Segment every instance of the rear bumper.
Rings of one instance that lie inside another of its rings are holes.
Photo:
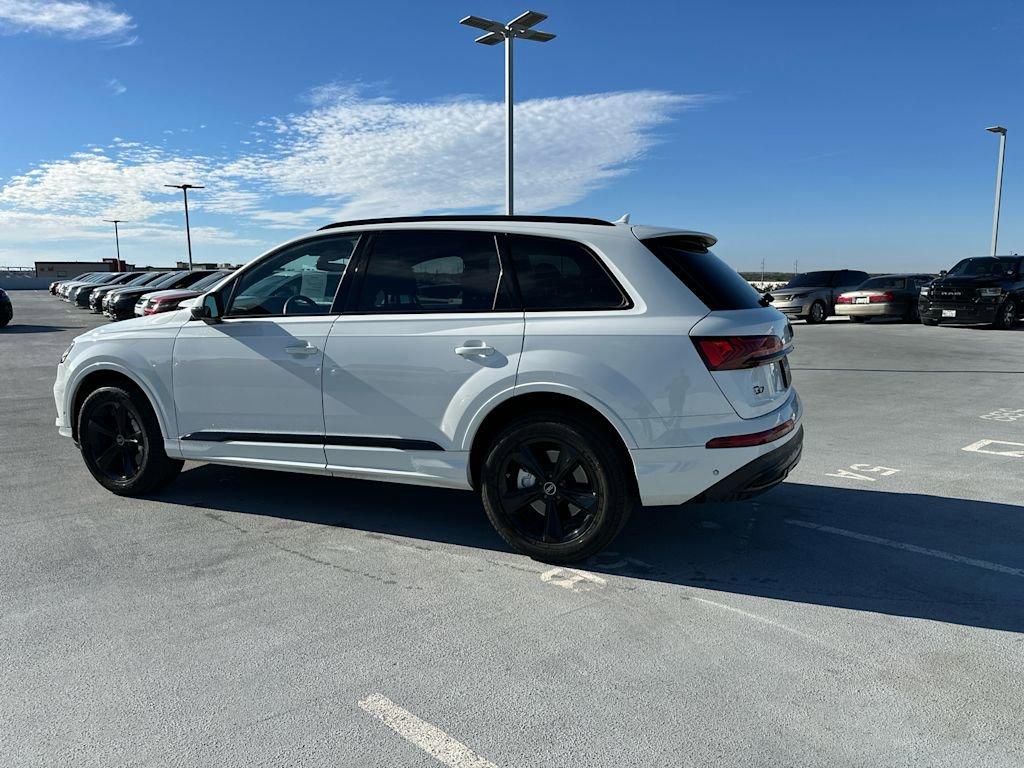
[[[995,322],[999,306],[995,301],[991,304],[982,304],[971,302],[932,304],[921,302],[918,307],[921,318],[941,323],[960,324],[982,323],[987,324]],[[952,311],[956,314],[951,317],[942,315],[944,311]]]
[[[834,313],[838,316],[871,317],[893,316],[906,314],[907,309],[907,305],[893,302],[888,303],[860,304],[836,304]]]
[[[799,461],[802,455],[803,429],[801,425],[793,437],[787,442],[749,463],[720,481],[694,499],[695,502],[724,502],[744,500],[764,493],[782,482]]]

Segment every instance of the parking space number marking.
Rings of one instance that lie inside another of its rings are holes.
[[[863,463],[851,464],[849,469],[839,469],[833,473],[826,473],[826,476],[874,482],[880,477],[885,477],[893,475],[901,471],[899,469],[888,467]]]

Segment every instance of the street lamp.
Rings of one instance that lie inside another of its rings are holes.
[[[191,246],[190,231],[187,193],[189,189],[203,189],[206,187],[199,185],[186,184],[177,185],[171,184],[164,184],[165,187],[180,189],[183,191],[185,215],[186,231],[188,250],[189,270],[192,271],[192,251]]]
[[[548,18],[546,14],[534,11],[527,11],[506,24],[492,20],[470,15],[460,20],[460,24],[482,29],[487,33],[475,39],[477,43],[490,46],[505,42],[505,99],[506,121],[506,213],[511,216],[514,210],[513,193],[513,39],[518,38],[540,42],[547,42],[555,38],[554,34],[535,30],[531,28]]]
[[[995,198],[991,247],[991,255],[996,257],[1001,201],[1001,193],[1006,141],[1007,129],[999,125],[990,127],[985,130],[1000,135],[1000,140],[999,155],[997,168]]]
[[[115,235],[115,240],[118,270],[119,272],[121,269],[121,260],[119,246],[119,240],[118,223],[124,223],[124,220],[114,220],[104,220],[105,223],[114,223]]]

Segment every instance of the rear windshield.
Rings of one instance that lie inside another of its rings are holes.
[[[691,238],[669,236],[644,240],[644,244],[667,267],[711,310],[732,310],[757,308],[761,306],[759,295],[747,281],[699,242]]]
[[[879,289],[903,289],[906,285],[906,279],[902,277],[876,277],[867,280],[859,286],[858,290]]]
[[[810,272],[796,275],[787,283],[786,288],[823,287],[827,287],[831,285],[831,281],[835,273],[828,271],[819,271],[817,272]]]

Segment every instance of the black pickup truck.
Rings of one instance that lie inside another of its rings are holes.
[[[922,289],[919,298],[919,311],[923,325],[954,324],[990,324],[1003,329],[1010,329],[1016,326],[1024,312],[1024,256],[1000,256],[996,257],[976,257],[963,259],[947,272],[943,271],[938,279]]]

